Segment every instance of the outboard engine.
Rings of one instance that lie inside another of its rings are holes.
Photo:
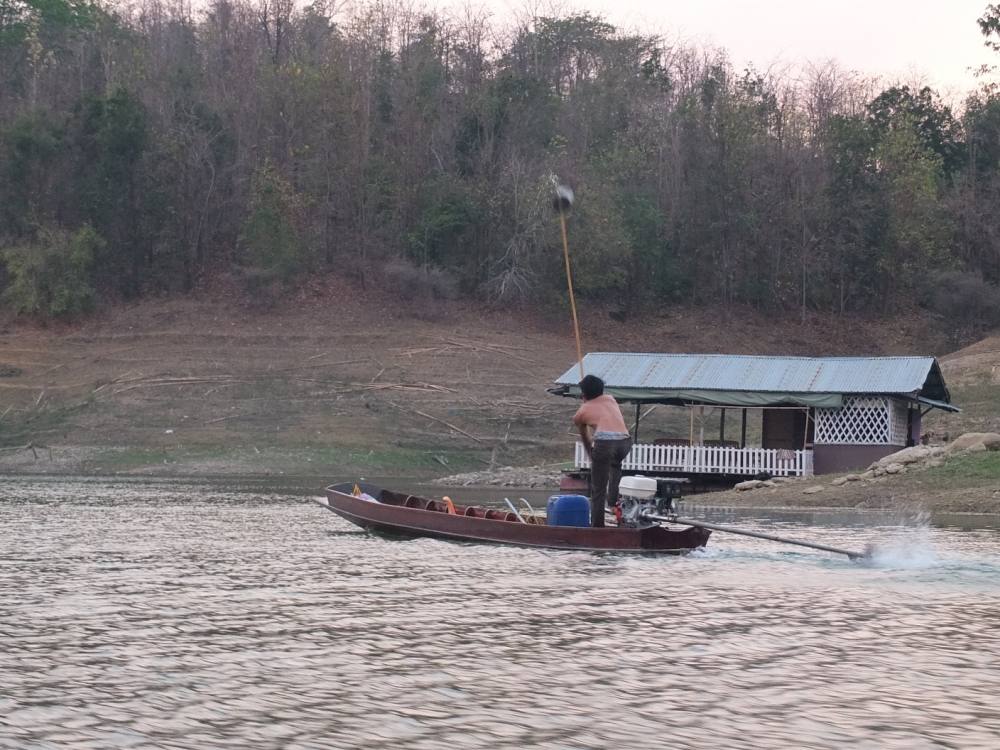
[[[643,519],[643,514],[647,512],[659,515],[676,515],[675,503],[680,497],[681,486],[689,480],[674,478],[655,478],[640,476],[623,476],[620,482],[619,489],[620,496],[615,512],[620,525],[634,527],[645,525],[649,523]]]
[[[677,503],[681,498],[681,494],[682,486],[690,481],[685,478],[670,478],[657,478],[656,510],[658,514],[665,515],[676,515],[677,511]]]

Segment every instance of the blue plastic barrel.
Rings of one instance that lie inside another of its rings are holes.
[[[588,497],[581,495],[554,495],[549,498],[547,504],[547,525],[555,526],[590,527],[590,503]]]

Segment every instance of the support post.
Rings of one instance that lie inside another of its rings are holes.
[[[725,442],[725,423],[726,409],[721,407],[720,424],[720,435],[719,439],[722,446]]]
[[[633,444],[638,444],[639,440],[639,436],[640,408],[640,402],[637,401],[635,405],[635,420],[634,427]]]
[[[741,448],[746,449],[747,420],[747,409],[743,407],[742,411],[741,430]]]

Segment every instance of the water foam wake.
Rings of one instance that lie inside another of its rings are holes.
[[[874,545],[867,562],[873,567],[897,569],[917,569],[935,567],[941,563],[931,539],[931,531],[928,525],[920,527],[903,529],[894,537]]]
[[[917,569],[935,567],[941,563],[933,547],[924,546],[902,545],[893,544],[892,546],[878,546],[874,551],[870,559],[870,564],[875,567],[902,569]]]

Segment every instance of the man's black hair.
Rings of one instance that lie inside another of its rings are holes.
[[[604,381],[600,378],[594,375],[586,375],[579,383],[579,387],[584,399],[591,400],[604,394]]]

